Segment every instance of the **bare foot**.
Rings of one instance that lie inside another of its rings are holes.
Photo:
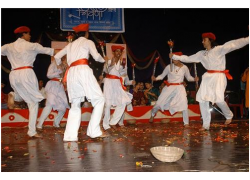
[[[105,138],[111,136],[107,133],[101,133],[103,134],[95,138]]]
[[[198,130],[200,131],[208,131],[210,129],[206,129],[203,127]]]
[[[149,120],[150,123],[153,123],[154,119],[154,117],[152,115]]]
[[[14,109],[15,104],[14,101],[14,97],[13,92],[10,92],[8,95],[8,100],[7,104],[9,109]]]
[[[41,135],[37,134],[34,135],[30,137],[33,138],[38,138],[43,137]]]
[[[116,125],[110,125],[111,128],[115,130],[117,129]]]
[[[232,119],[228,119],[225,121],[225,125],[227,125],[231,123],[232,121]]]
[[[128,128],[124,125],[121,125],[120,128],[122,129],[126,129]]]

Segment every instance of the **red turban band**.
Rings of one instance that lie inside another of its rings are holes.
[[[124,49],[124,47],[122,46],[114,45],[112,46],[111,47],[111,48],[113,52],[117,50],[118,49],[120,49],[122,52]]]
[[[27,32],[30,32],[30,28],[26,26],[23,26],[16,28],[14,31],[15,34]]]
[[[76,33],[80,32],[84,32],[89,30],[89,24],[81,24],[72,28]]]
[[[216,36],[212,33],[210,32],[208,33],[204,33],[202,34],[202,38],[209,38],[215,40],[216,40]]]

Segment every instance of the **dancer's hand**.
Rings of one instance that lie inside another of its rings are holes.
[[[172,59],[173,55],[172,53],[169,53],[169,58]]]
[[[199,81],[199,77],[195,77],[194,80],[194,81],[198,82]]]
[[[108,56],[105,56],[104,59],[106,62],[109,60]]]
[[[133,80],[132,83],[133,87],[136,83],[136,81]]]
[[[103,76],[101,74],[99,77],[100,82],[101,81],[103,80]]]

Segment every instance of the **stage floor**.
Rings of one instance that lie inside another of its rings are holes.
[[[42,133],[43,138],[34,139],[30,138],[26,135],[27,131],[27,127],[17,128],[1,128],[1,171],[4,172],[205,172],[249,172],[249,120],[234,120],[232,124],[226,127],[223,125],[224,120],[212,122],[210,131],[202,132],[198,130],[201,126],[201,121],[190,121],[190,128],[184,128],[182,122],[174,122],[164,123],[158,122],[150,124],[148,123],[139,123],[132,125],[127,125],[127,131],[121,130],[112,131],[110,138],[100,139],[92,139],[86,136],[86,132],[87,126],[81,126],[79,133],[79,142],[63,143],[63,138],[64,128],[56,129],[49,127],[45,127]],[[170,163],[164,163],[154,158],[150,152],[150,148],[156,146],[173,146],[181,148],[185,151],[181,159],[176,162]],[[143,166],[136,166],[136,162],[142,162]]]

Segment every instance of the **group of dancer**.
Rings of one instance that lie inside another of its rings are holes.
[[[59,124],[65,113],[67,108],[70,108],[63,140],[66,141],[78,141],[78,132],[81,122],[81,102],[85,101],[85,97],[92,104],[93,109],[87,130],[87,135],[92,138],[100,137],[104,138],[109,136],[108,130],[112,128],[115,129],[117,124],[122,126],[126,105],[131,109],[132,94],[126,91],[122,77],[126,77],[125,85],[135,85],[136,82],[128,79],[127,72],[127,67],[123,64],[121,59],[124,49],[124,47],[115,44],[111,48],[113,56],[110,60],[107,56],[103,57],[99,54],[93,41],[89,40],[89,24],[81,24],[73,28],[76,35],[76,39],[58,52],[51,48],[44,47],[37,43],[30,43],[30,28],[23,26],[17,28],[14,32],[17,37],[16,41],[1,47],[1,55],[7,56],[12,68],[9,78],[11,86],[14,91],[9,94],[8,107],[13,109],[13,102],[23,100],[28,104],[29,112],[29,118],[28,135],[31,137],[40,137],[36,129],[42,129],[43,123],[52,109],[59,111],[54,123],[54,127],[59,127]],[[221,109],[226,119],[225,124],[230,124],[234,115],[230,110],[224,99],[224,94],[227,83],[226,77],[230,79],[229,71],[225,70],[226,64],[226,60],[225,55],[232,51],[243,47],[249,43],[248,37],[230,41],[222,45],[215,45],[216,36],[212,33],[202,33],[202,42],[205,49],[190,56],[183,55],[182,52],[170,53],[169,56],[173,61],[172,67],[168,64],[161,75],[151,77],[153,81],[163,80],[166,75],[169,79],[163,82],[166,84],[152,110],[149,122],[153,122],[155,116],[158,110],[162,111],[167,110],[172,114],[182,110],[184,126],[189,126],[187,97],[183,82],[185,76],[188,81],[199,81],[198,77],[192,77],[187,67],[180,62],[193,63],[200,63],[208,70],[202,77],[202,82],[195,98],[199,102],[203,124],[202,130],[210,130],[211,115],[209,109],[209,102],[214,103]],[[46,54],[54,57],[48,70],[47,76],[50,80],[45,87],[47,96],[46,105],[37,125],[38,103],[44,98],[39,91],[37,78],[32,68],[37,54]],[[99,79],[104,82],[104,91],[103,93],[94,75],[92,70],[88,65],[88,59],[90,54],[98,62],[104,63],[105,78],[101,75]],[[72,107],[69,107],[65,91],[66,85],[69,101]],[[115,111],[111,119],[110,112],[111,107],[115,107]],[[67,63],[68,67],[64,74],[64,68]],[[65,55],[67,56],[66,60],[62,60]],[[103,126],[104,130],[100,127]]]

